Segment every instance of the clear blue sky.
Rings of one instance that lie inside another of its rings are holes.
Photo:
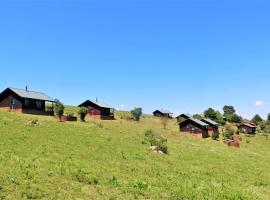
[[[112,105],[116,108],[130,109],[136,106],[142,107],[145,112],[149,113],[158,108],[166,108],[176,113],[200,113],[209,106],[220,110],[224,104],[234,105],[239,113],[246,118],[258,113],[265,117],[270,110],[270,5],[267,1],[213,0],[181,0],[177,1],[163,0],[127,0],[117,1],[101,0],[61,1],[43,0],[37,1],[1,0],[0,5],[0,67],[1,71],[0,90],[4,89],[9,86],[23,88],[27,85],[32,90],[42,91],[53,97],[61,100],[66,104],[77,105],[86,99],[93,99],[98,98]]]

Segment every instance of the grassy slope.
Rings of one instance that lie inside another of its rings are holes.
[[[13,199],[29,198],[50,199],[132,199],[136,197],[140,199],[270,199],[270,193],[270,143],[261,137],[249,138],[251,142],[247,143],[245,137],[241,149],[229,148],[221,143],[212,141],[208,139],[204,140],[181,135],[178,131],[175,121],[171,121],[167,130],[163,131],[159,119],[146,117],[139,123],[122,120],[84,123],[60,123],[49,117],[40,117],[11,113],[0,111],[0,198]],[[160,155],[149,152],[147,144],[142,143],[144,131],[150,128],[158,131],[168,138],[169,155]],[[25,125],[27,120],[37,118],[41,121],[41,126],[35,127],[29,127]]]

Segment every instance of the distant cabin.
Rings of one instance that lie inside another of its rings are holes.
[[[170,111],[161,109],[159,110],[157,110],[153,112],[153,115],[156,117],[163,117],[172,118],[172,113]]]
[[[79,107],[87,107],[89,110],[89,114],[88,112],[87,117],[95,119],[108,120],[114,120],[114,109],[110,106],[107,104],[103,102],[98,101],[86,100],[86,101],[79,105]]]
[[[210,136],[214,133],[218,133],[218,125],[220,125],[216,122],[212,120],[207,118],[208,119],[202,119],[201,121],[207,124],[208,126],[208,133]]]
[[[199,120],[192,118],[188,118],[188,119],[184,121],[179,123],[180,132],[186,133],[194,135],[198,137],[204,138],[209,137],[208,132],[208,124],[205,123]]]
[[[0,108],[3,109],[16,112],[28,114],[45,115],[53,115],[53,104],[57,102],[54,99],[43,93],[39,92],[30,91],[26,88],[25,90],[21,89],[13,88],[6,88],[0,95]],[[51,104],[51,106],[46,106],[47,102]]]
[[[176,117],[178,122],[180,123],[190,118],[194,118],[189,114],[182,114]]]
[[[252,121],[244,120],[243,123],[238,126],[238,128],[239,132],[249,134],[256,134],[256,128],[257,128],[256,124],[251,122]]]

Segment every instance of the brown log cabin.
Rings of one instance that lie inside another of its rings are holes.
[[[181,132],[194,135],[195,136],[202,138],[206,138],[209,137],[208,130],[208,124],[205,123],[199,120],[193,118],[189,118],[184,121],[179,123],[180,131]]]
[[[53,110],[53,106],[56,102],[54,99],[43,93],[39,92],[30,91],[26,88],[25,90],[21,89],[13,88],[6,88],[0,95],[0,108],[3,109],[10,111],[27,114],[42,115],[52,115],[54,114]],[[51,106],[46,106],[46,102],[51,104]]]
[[[238,128],[239,132],[253,135],[256,134],[256,130],[257,128],[256,124],[251,122],[252,121],[244,120],[243,123],[238,126]]]
[[[89,112],[86,117],[94,119],[107,120],[114,120],[114,109],[110,106],[107,104],[103,102],[101,102],[97,100],[96,101],[86,100],[86,101],[79,105],[79,107],[87,107],[89,110]]]
[[[213,133],[218,133],[218,123],[216,123],[216,122],[212,120],[207,118],[208,119],[202,119],[201,121],[207,124],[208,126],[208,133],[211,137]]]
[[[159,110],[155,110],[153,113],[154,116],[157,117],[161,117],[172,118],[172,113],[170,111],[161,109]]]

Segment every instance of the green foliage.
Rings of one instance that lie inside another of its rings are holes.
[[[145,130],[145,136],[146,140],[150,143],[151,146],[156,146],[158,151],[162,151],[164,153],[168,153],[168,146],[166,145],[167,141],[167,139],[163,137],[158,133],[155,132],[151,130],[147,130],[146,132]]]
[[[223,135],[224,139],[229,140],[231,140],[233,135],[237,133],[238,131],[237,127],[229,123],[226,123],[224,127],[224,130]]]
[[[133,108],[135,109],[131,110],[131,114],[133,117],[135,121],[139,121],[142,114],[142,108]]]
[[[78,181],[82,183],[85,183],[91,185],[97,185],[99,183],[97,178],[90,175],[92,174],[88,173],[81,169],[79,169],[74,175],[74,176],[76,179]]]
[[[225,105],[223,108],[224,114],[224,116],[231,115],[235,114],[236,111],[234,107],[229,105]]]
[[[85,118],[87,114],[89,111],[90,110],[86,107],[80,107],[78,111],[78,114],[81,122],[85,122]]]
[[[228,121],[232,123],[241,123],[243,120],[244,119],[240,116],[236,114],[231,114],[233,115],[227,116],[230,118],[227,118]]]
[[[208,109],[204,111],[204,117],[208,118],[214,121],[215,121],[221,125],[224,125],[225,123],[225,122],[222,115],[219,111],[214,110],[213,108],[208,108]]]
[[[65,107],[64,106],[62,103],[59,102],[55,104],[54,107],[54,111],[56,115],[62,116],[64,112]]]
[[[66,115],[68,117],[74,117],[75,115],[75,114],[71,112],[67,112]]]
[[[211,136],[212,140],[218,140],[219,138],[219,133],[217,132],[213,132]]]
[[[251,121],[257,125],[263,121],[263,120],[257,113],[252,119]]]
[[[204,119],[203,118],[200,114],[195,114],[194,113],[193,118],[200,120]]]
[[[208,118],[212,120],[217,120],[217,112],[212,108],[208,108],[208,109],[204,111],[204,115],[207,119]]]
[[[256,133],[263,136],[264,136],[267,140],[270,135],[270,126],[267,122],[263,121],[259,123],[256,130]]]
[[[267,123],[270,124],[270,112],[267,116]]]

